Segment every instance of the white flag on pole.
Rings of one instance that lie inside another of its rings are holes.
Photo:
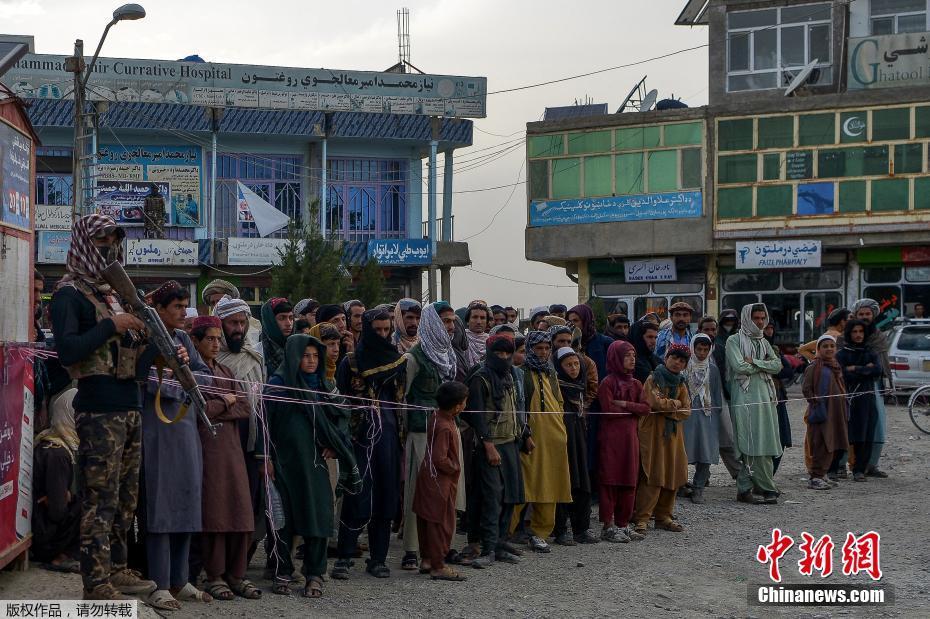
[[[262,238],[287,226],[290,220],[288,216],[260,197],[243,184],[237,180],[238,191],[237,208],[239,221],[253,221]]]

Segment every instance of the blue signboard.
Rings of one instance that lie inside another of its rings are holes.
[[[37,249],[36,262],[46,264],[66,264],[67,260],[67,255],[70,249],[72,235],[70,231],[42,231],[37,233]]]
[[[202,150],[199,146],[181,145],[142,146],[138,145],[103,145],[98,148],[98,181],[111,181],[128,182],[153,181],[170,185],[170,201],[165,193],[167,222],[174,226],[195,227],[202,226]]]
[[[699,218],[702,214],[702,191],[686,191],[682,192],[559,200],[532,201],[530,205],[529,226],[546,226],[681,218]]]
[[[368,257],[376,260],[381,265],[408,266],[429,265],[432,259],[431,242],[427,239],[373,239],[368,242]]]
[[[26,229],[30,228],[31,190],[31,175],[32,140],[4,122],[0,122],[0,204],[3,208],[0,212],[0,222]]]

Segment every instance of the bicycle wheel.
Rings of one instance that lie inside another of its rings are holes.
[[[909,414],[912,421],[917,428],[923,433],[930,434],[930,386],[923,386],[913,393],[909,401]]]

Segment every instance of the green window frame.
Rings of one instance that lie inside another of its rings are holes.
[[[894,168],[895,174],[914,173],[919,173],[923,171],[923,165],[925,144],[921,142],[912,142],[904,144],[896,144],[894,147]]]
[[[697,122],[683,123],[664,125],[664,146],[672,146],[699,145],[703,143],[703,122]]]
[[[893,108],[874,110],[872,112],[872,141],[885,140],[892,140],[909,139],[910,135],[910,107],[904,107],[902,108]]]
[[[702,148],[685,148],[680,150],[681,171],[680,176],[681,180],[680,189],[701,189],[703,184],[702,153]]]
[[[558,156],[564,154],[564,138],[563,134],[552,135],[530,136],[528,144],[528,154],[530,158]]]
[[[803,114],[798,117],[798,142],[799,146],[805,146],[835,144],[835,113],[810,114]]]
[[[577,132],[568,134],[568,154],[574,154],[601,153],[607,153],[611,151],[611,130],[603,130],[601,131]]]
[[[871,212],[908,211],[909,186],[908,178],[899,179],[881,179],[871,181]]]
[[[789,184],[781,184],[779,185],[761,185],[756,188],[756,213],[758,217],[766,217],[789,216],[793,214],[793,204],[794,186]]]
[[[675,191],[679,188],[678,172],[679,166],[677,150],[661,150],[648,152],[648,180],[647,193],[657,193]]]
[[[925,210],[930,209],[930,176],[923,177],[914,178],[914,206],[915,210]]]
[[[717,203],[717,211],[718,219],[748,218],[753,216],[753,187],[736,187],[734,188],[722,188],[718,190]]]
[[[863,180],[854,180],[852,181],[843,181],[839,182],[839,194],[838,213],[850,213],[865,212],[867,209],[867,181]]]
[[[623,153],[615,155],[615,161],[616,191],[617,195],[632,195],[644,193],[644,152],[634,152],[632,153]]]
[[[564,158],[553,160],[551,165],[552,185],[552,190],[551,194],[553,199],[557,199],[576,198],[581,197],[581,158]]]
[[[742,119],[722,120],[718,121],[718,151],[724,151],[749,150],[753,149],[753,118]]]
[[[593,156],[584,158],[584,194],[586,197],[593,196],[608,196],[612,194],[612,158],[609,154],[602,156]]]
[[[718,183],[723,184],[756,182],[758,173],[757,166],[757,154],[741,154],[737,155],[720,156],[718,159]]]
[[[531,200],[544,200],[549,198],[549,173],[548,168],[549,164],[548,160],[529,161],[529,191]]]
[[[763,163],[763,173],[762,180],[781,180],[781,153],[766,153],[762,155]]]
[[[794,117],[789,115],[784,116],[762,117],[758,118],[758,149],[777,148],[790,148],[794,146]]]
[[[653,126],[646,126],[619,128],[615,132],[615,147],[617,151],[626,150],[640,150],[648,148],[652,148],[660,146],[661,132],[661,128],[658,124]]]

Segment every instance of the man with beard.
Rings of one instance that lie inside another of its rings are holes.
[[[623,314],[611,314],[608,318],[608,324],[604,334],[608,337],[615,341],[628,341],[629,333],[631,326],[629,318]]]
[[[393,311],[394,331],[391,339],[401,354],[409,352],[418,341],[417,332],[420,321],[422,309],[420,303],[412,299],[405,298],[398,301]]]
[[[389,578],[390,570],[386,565],[392,522],[399,507],[401,468],[401,449],[398,413],[404,396],[406,360],[391,341],[392,317],[388,312],[375,309],[364,313],[362,336],[357,350],[342,361],[337,371],[336,380],[340,394],[371,401],[352,414],[351,427],[352,441],[358,466],[363,475],[361,492],[344,495],[337,550],[338,557],[330,575],[337,580],[348,580],[360,531],[367,525],[370,554],[365,571],[377,578]]]
[[[698,333],[702,333],[708,336],[711,340],[713,342],[717,336],[718,328],[717,320],[711,316],[703,316],[698,323]]]
[[[77,383],[77,394],[73,402],[76,430],[79,440],[76,467],[84,473],[78,476],[77,494],[81,500],[80,558],[84,600],[126,600],[120,593],[149,594],[156,588],[155,582],[142,580],[127,567],[128,535],[137,503],[141,449],[141,397],[138,380],[145,380],[153,357],[140,354],[138,333],[145,327],[140,319],[123,311],[119,297],[103,279],[102,271],[112,261],[122,262],[123,232],[109,216],[93,214],[74,220],[65,276],[58,285],[51,302],[50,313],[59,361]]]
[[[264,536],[265,522],[262,498],[262,479],[260,473],[260,463],[256,456],[256,442],[258,419],[258,413],[261,407],[261,385],[266,382],[265,366],[262,356],[256,351],[247,337],[249,330],[250,309],[244,301],[225,296],[215,305],[214,314],[222,321],[223,337],[217,357],[217,361],[231,370],[235,378],[241,382],[237,385],[245,394],[249,405],[250,415],[247,423],[240,424],[240,439],[242,443],[248,477],[255,531],[250,549],[249,558],[253,555],[258,542]]]
[[[428,448],[426,439],[431,410],[437,408],[436,393],[442,383],[456,379],[457,359],[452,347],[451,335],[441,316],[445,315],[449,321],[454,314],[449,305],[441,301],[426,306],[419,318],[418,341],[405,355],[406,361],[406,402],[411,405],[406,414],[406,427],[405,456],[406,474],[404,490],[404,525],[403,536],[405,553],[401,565],[402,569],[413,570],[418,567],[417,554],[419,549],[416,517],[413,511],[413,502],[417,476]],[[425,570],[427,566],[418,566]]]
[[[669,313],[672,324],[670,328],[660,331],[657,342],[655,353],[659,358],[664,358],[667,349],[670,345],[675,344],[690,348],[690,342],[692,335],[690,328],[690,324],[693,313],[692,307],[686,302],[680,301],[671,305],[669,309]]]
[[[490,317],[490,310],[483,301],[473,301],[468,307],[464,319],[467,328],[466,333],[468,341],[468,348],[466,352],[466,359],[467,369],[473,368],[481,363],[484,359],[486,352],[485,344],[488,338],[487,328]]]
[[[306,328],[311,328],[316,325],[316,311],[320,305],[315,299],[309,298],[304,298],[294,304],[293,312],[295,321],[302,320],[306,322]]]
[[[284,350],[286,339],[293,333],[294,320],[292,304],[285,298],[277,297],[271,299],[261,307],[261,316],[262,332],[260,337],[261,347],[261,353],[264,359],[267,377],[273,375],[284,360]]]
[[[878,416],[871,436],[872,448],[865,474],[868,477],[887,478],[888,474],[877,467],[882,451],[885,439],[886,412],[884,400],[884,379],[888,377],[890,385],[890,368],[888,356],[889,343],[885,334],[875,327],[876,322],[881,312],[880,306],[875,300],[866,298],[856,301],[851,308],[856,319],[866,323],[868,335],[865,344],[867,350],[877,355],[881,363],[882,373],[875,382],[875,396]]]
[[[348,320],[348,329],[352,334],[354,344],[357,344],[361,335],[362,325],[362,317],[366,310],[365,306],[360,300],[354,299],[343,304],[344,312]]]
[[[215,306],[224,296],[228,296],[233,299],[240,299],[240,292],[236,286],[226,280],[220,279],[214,279],[206,285],[201,294],[201,298],[203,302],[207,307],[208,313],[212,312]],[[250,327],[248,335],[251,341],[252,346],[260,349],[259,340],[262,329],[261,322],[251,315],[251,308],[249,311],[249,321]]]
[[[507,316],[505,311],[503,307],[499,305],[492,305],[490,308],[493,320],[492,326],[496,327],[507,323]]]

